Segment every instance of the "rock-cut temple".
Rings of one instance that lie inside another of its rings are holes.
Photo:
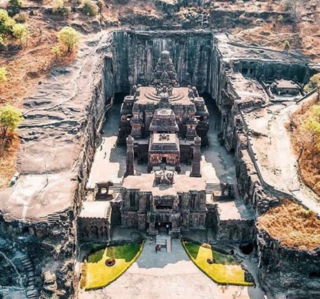
[[[133,86],[132,95],[125,97],[121,110],[121,118],[119,130],[119,142],[126,143],[127,147],[126,160],[126,171],[122,186],[121,223],[123,227],[145,230],[152,235],[156,234],[164,226],[170,229],[171,235],[179,234],[181,228],[205,228],[206,211],[206,183],[201,177],[200,163],[201,159],[201,145],[208,145],[207,133],[209,128],[209,114],[203,98],[199,96],[197,89],[193,87],[180,87],[175,69],[167,51],[163,51],[154,71],[150,86]],[[137,163],[147,163],[147,174],[135,175],[134,157],[137,157]],[[180,174],[182,162],[192,164],[192,169],[190,176]]]

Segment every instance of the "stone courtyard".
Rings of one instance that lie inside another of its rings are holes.
[[[126,153],[125,148],[121,146],[117,146],[117,138],[119,123],[119,114],[122,97],[120,96],[110,110],[106,121],[103,127],[104,132],[102,136],[101,142],[97,148],[87,186],[88,189],[93,189],[96,183],[101,181],[104,178],[120,184],[125,172],[125,161]],[[219,183],[220,181],[232,184],[236,182],[235,173],[235,167],[233,158],[219,142],[218,137],[219,113],[216,107],[208,101],[208,107],[210,115],[210,127],[208,133],[209,147],[202,149],[202,157],[201,162],[202,174],[206,181],[213,183]],[[146,173],[146,167],[142,164],[135,163],[135,167],[137,174]],[[181,174],[190,174],[191,170],[191,165],[181,164]]]
[[[148,299],[163,299],[170,298],[177,299],[194,298],[231,299],[235,298],[244,299],[264,299],[264,295],[259,287],[255,287],[219,286],[211,280],[194,265],[187,255],[181,244],[181,241],[173,239],[172,242],[172,252],[168,254],[164,248],[156,254],[154,248],[155,242],[150,240],[146,241],[144,250],[138,259],[122,276],[109,286],[101,290],[90,291],[80,293],[79,299],[100,299],[104,298],[113,299],[117,298],[122,299],[128,298],[129,299],[139,298]]]

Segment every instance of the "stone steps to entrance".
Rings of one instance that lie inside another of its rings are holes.
[[[161,247],[166,247],[167,252],[171,253],[171,236],[167,235],[157,235],[156,238],[156,245],[161,245]]]
[[[216,191],[216,192],[221,190],[221,187],[219,183],[207,183],[206,186],[206,193],[211,194],[211,193]]]

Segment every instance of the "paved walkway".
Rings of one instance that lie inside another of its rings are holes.
[[[79,293],[79,299],[172,299],[186,299],[190,298],[197,299],[231,299],[235,298],[242,299],[263,299],[263,295],[258,288],[253,288],[230,286],[226,287],[217,285],[197,268],[191,261],[185,252],[181,244],[180,240],[172,240],[172,253],[168,253],[164,250],[155,254],[154,247],[156,242],[148,240],[142,253],[136,262],[118,279],[107,287],[100,290]]]

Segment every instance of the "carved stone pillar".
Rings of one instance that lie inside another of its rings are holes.
[[[134,175],[134,150],[133,148],[134,140],[131,135],[129,135],[126,140],[127,141],[127,145],[126,162],[126,168],[125,177],[130,175]]]
[[[201,138],[197,136],[197,137],[194,138],[194,143],[195,143],[194,147],[193,156],[192,171],[190,175],[192,177],[201,177],[201,148],[200,150],[201,144]]]
[[[144,214],[138,214],[138,229],[141,230],[145,230],[146,228],[146,215]]]

